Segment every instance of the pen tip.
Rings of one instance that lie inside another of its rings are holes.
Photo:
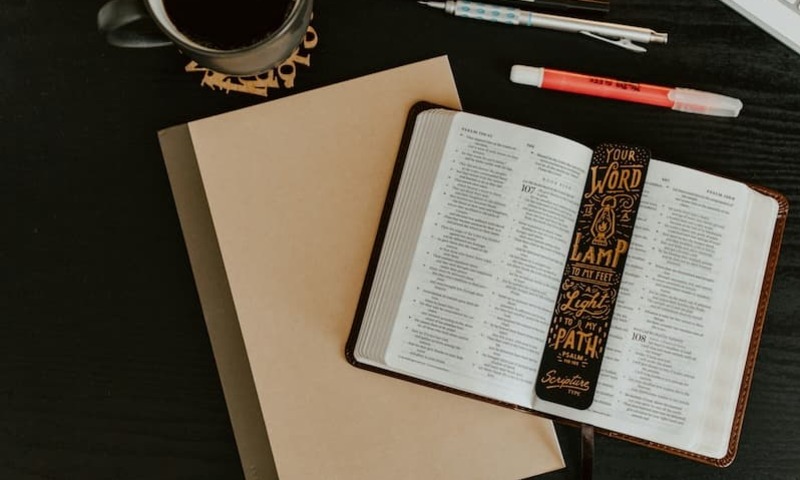
[[[423,5],[438,9],[445,10],[447,10],[449,2],[441,1],[432,1],[418,0],[417,3]]]

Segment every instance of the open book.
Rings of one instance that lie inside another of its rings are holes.
[[[421,106],[411,113],[346,353],[351,364],[565,421],[591,424],[604,433],[719,466],[729,465],[735,455],[746,399],[787,210],[786,198],[767,189],[651,159],[593,401],[588,409],[580,410],[538,399],[533,388],[538,377],[549,374],[538,370],[567,258],[592,155],[592,149],[550,133],[461,112]]]

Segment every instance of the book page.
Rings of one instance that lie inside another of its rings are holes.
[[[547,133],[459,112],[453,122],[430,198],[384,360],[394,370],[437,383],[527,407],[532,406],[532,386],[556,296],[588,166],[591,151],[576,143]]]
[[[776,199],[751,190],[750,195],[752,200],[749,208],[739,261],[733,282],[731,296],[720,342],[720,352],[714,367],[711,393],[707,403],[707,414],[704,420],[704,433],[696,448],[700,451],[718,459],[727,453],[739,396],[730,392],[739,392],[742,385],[745,368],[770,253],[770,249],[779,212],[779,205]]]
[[[651,164],[614,316],[594,403],[587,411],[579,411],[540,401],[535,404],[536,409],[671,446],[717,457],[723,456],[727,438],[723,431],[714,442],[708,439],[707,420],[722,411],[729,425],[734,412],[710,401],[713,396],[735,402],[739,390],[725,387],[714,379],[720,363],[740,364],[747,350],[735,352],[731,358],[723,357],[721,349],[725,335],[749,339],[747,328],[726,331],[727,320],[735,309],[750,311],[759,294],[750,291],[744,296],[736,290],[737,268],[742,252],[753,193],[745,184],[654,160]],[[762,252],[749,268],[758,273],[757,261],[764,260],[770,243],[763,239],[747,247]],[[761,211],[759,216],[769,219],[769,213]],[[711,423],[726,424],[725,418]]]
[[[445,144],[455,112],[436,108],[417,115],[394,201],[393,213],[387,226],[381,250],[387,253],[380,256],[370,291],[370,296],[363,315],[364,320],[354,354],[360,361],[378,366],[384,366],[383,358],[388,345],[398,306],[413,255],[415,246],[438,170],[438,163],[444,152]]]
[[[356,348],[357,360],[431,382],[715,458],[725,456],[777,212],[776,202],[739,182],[655,160],[651,161],[594,400],[589,410],[578,410],[535,399],[533,387],[564,267],[591,155],[588,148],[554,135],[477,116],[438,110],[419,114],[415,128]]]

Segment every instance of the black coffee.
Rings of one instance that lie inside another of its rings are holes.
[[[178,30],[194,42],[207,47],[222,50],[232,50],[252,45],[266,38],[282,25],[294,0],[243,0],[223,2],[214,2],[207,0],[162,0],[167,14]]]

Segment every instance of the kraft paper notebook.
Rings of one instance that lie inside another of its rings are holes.
[[[734,460],[788,208],[787,199],[778,192],[652,158],[644,147],[616,144],[584,145],[545,131],[422,103],[411,110],[347,351],[349,361],[366,369],[575,424],[591,425],[602,433],[722,468]]]
[[[277,478],[284,480],[329,479],[519,479],[564,467],[551,421],[356,369],[345,360],[344,348],[359,297],[408,109],[421,98],[456,108],[459,102],[446,56],[441,57],[168,129],[159,134],[172,188],[244,470],[248,480]]]

